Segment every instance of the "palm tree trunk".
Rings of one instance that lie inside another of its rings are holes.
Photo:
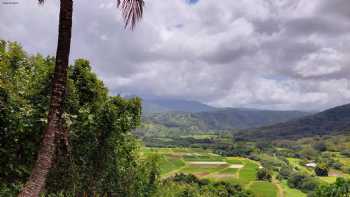
[[[31,176],[18,196],[21,197],[38,197],[45,185],[47,175],[52,165],[55,154],[56,144],[56,136],[60,131],[60,119],[63,112],[63,102],[64,100],[67,82],[67,72],[69,60],[71,37],[72,22],[73,0],[60,0],[59,30],[55,69],[54,76],[52,83],[50,106],[48,117],[48,124],[46,129],[44,135],[37,159],[32,171]]]

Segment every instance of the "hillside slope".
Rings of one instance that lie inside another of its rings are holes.
[[[317,135],[338,134],[350,133],[350,104],[346,104],[348,105],[339,106],[319,113],[295,120],[277,124],[270,126],[260,128],[250,131],[241,132],[238,136],[243,138],[252,139],[284,139],[288,138],[293,139],[303,137],[313,136]]]
[[[267,110],[245,109],[237,109],[229,108],[231,109],[226,109],[215,111],[193,113],[181,112],[173,112],[150,114],[143,117],[144,124],[153,125],[160,125],[164,128],[174,129],[175,128],[190,132],[191,131],[234,130],[252,128],[269,125],[277,123],[283,122],[302,117],[309,115],[309,113],[296,111],[271,111]],[[154,129],[155,127],[151,127]]]

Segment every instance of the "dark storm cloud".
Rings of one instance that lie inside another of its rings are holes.
[[[101,0],[91,1],[75,0],[71,60],[80,57],[89,58],[95,71],[105,82],[113,93],[132,94],[176,98],[193,99],[219,106],[272,108],[277,109],[319,109],[345,103],[350,99],[349,77],[350,73],[350,46],[350,13],[350,0],[329,0],[311,1],[307,0],[255,1],[242,0],[238,1],[222,0],[220,4],[211,0],[201,0],[191,4],[183,0],[158,0],[146,1],[145,16],[134,32],[123,29],[123,23],[114,0]],[[19,0],[19,4],[9,7],[0,4],[0,38],[19,41],[31,53],[55,54],[57,36],[58,2],[47,0],[45,6],[38,6],[35,1]]]
[[[303,36],[313,34],[317,34],[329,36],[338,36],[342,34],[346,34],[349,32],[350,28],[350,23],[346,21],[340,21],[336,19],[332,18],[328,18],[321,15],[311,17],[294,19],[287,21],[285,25],[286,29],[285,31],[290,35],[293,36]]]

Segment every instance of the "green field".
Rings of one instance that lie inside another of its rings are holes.
[[[264,181],[255,181],[249,185],[249,189],[253,192],[256,197],[276,197],[277,195],[277,187],[273,183]]]
[[[285,183],[261,181],[256,181],[256,174],[260,166],[258,162],[242,157],[224,157],[212,153],[208,150],[188,148],[145,148],[143,152],[145,156],[153,154],[158,154],[160,158],[160,164],[161,174],[164,179],[178,173],[192,174],[202,179],[207,179],[213,181],[225,181],[239,184],[252,192],[259,197],[305,197],[306,195],[298,190],[289,188]],[[290,162],[293,162],[296,166],[301,168],[297,160],[290,158]]]
[[[299,190],[290,188],[287,184],[286,181],[284,181],[281,183],[282,189],[283,187],[283,192],[285,197],[306,197],[307,195]]]

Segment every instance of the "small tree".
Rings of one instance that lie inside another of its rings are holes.
[[[257,173],[257,180],[262,180],[271,181],[272,175],[271,177],[271,172],[265,168],[260,169]]]
[[[315,171],[316,175],[319,176],[328,176],[328,167],[325,163],[321,163],[317,165],[314,171]]]

